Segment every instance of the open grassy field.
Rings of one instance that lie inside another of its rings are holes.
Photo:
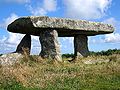
[[[114,55],[110,55],[106,56],[107,55],[101,56],[91,56],[77,60],[73,62],[68,62],[66,57],[65,59],[64,57],[64,62],[62,63],[54,62],[51,60],[44,60],[40,58],[37,56],[24,57],[20,62],[12,66],[2,67],[1,65],[0,70],[0,90],[120,90],[120,54],[112,54]],[[89,60],[94,60],[92,61],[99,60],[109,60],[109,62],[97,62],[92,64],[88,63],[88,64],[84,63],[84,62]]]

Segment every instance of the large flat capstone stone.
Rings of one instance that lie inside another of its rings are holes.
[[[111,33],[115,30],[114,29],[111,25],[107,24],[105,24],[98,22],[94,22],[82,20],[77,20],[62,18],[55,18],[44,16],[31,16],[27,17],[23,17],[15,20],[15,21],[8,25],[8,31],[16,33],[29,34],[37,36],[39,36],[41,31],[44,30],[57,30],[58,34],[58,36],[73,36],[78,35],[80,34],[89,36],[101,34],[106,34]]]

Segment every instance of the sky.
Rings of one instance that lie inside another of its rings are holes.
[[[114,33],[109,34],[105,34],[101,35],[93,36],[88,37],[88,47],[90,51],[99,51],[111,49],[120,49],[120,10],[119,12],[120,6],[120,0],[0,0],[0,12],[1,10],[0,17],[0,54],[13,52],[15,51],[17,46],[24,35],[25,34],[21,34],[11,33],[7,31],[7,26],[16,19],[20,17],[29,16],[45,16],[63,18],[69,18],[73,19],[86,20],[111,24],[115,27],[115,29]],[[74,53],[74,46],[73,42],[74,38],[72,37],[59,37],[59,40],[62,54],[63,53]],[[31,53],[34,54],[39,54],[41,50],[41,46],[39,41],[39,37],[35,36],[32,36],[32,48]]]

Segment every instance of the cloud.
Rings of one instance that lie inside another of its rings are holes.
[[[3,36],[1,39],[0,43],[0,47],[4,47],[0,49],[0,53],[4,52],[3,51],[8,53],[12,52],[16,50],[17,46],[20,42],[24,36],[23,34],[14,33],[10,33],[9,31],[8,36]],[[34,54],[38,54],[41,50],[41,46],[39,40],[40,39],[36,36],[32,36],[31,47],[31,53]]]
[[[104,16],[106,11],[107,11],[110,5],[112,0],[63,0],[64,4],[66,8],[66,12],[65,10],[67,16],[70,17],[74,18],[89,19],[95,19],[100,18]]]
[[[10,33],[9,31],[8,36],[3,36],[1,39],[0,43],[0,47],[3,47],[1,48],[0,49],[0,53],[9,53],[15,51],[17,46],[22,38],[23,36],[24,35],[14,33]]]
[[[62,53],[71,53],[69,52],[74,53],[74,40],[73,42],[74,38],[75,37],[59,37],[59,39],[60,49]]]
[[[120,22],[115,19],[116,18],[110,17],[112,18],[109,18],[103,21],[105,23],[113,25],[115,28],[115,29],[114,33],[110,34],[106,34],[104,38],[104,42],[111,43],[120,43],[120,30],[119,32],[120,26]]]
[[[7,18],[2,20],[4,21],[0,23],[0,28],[2,28],[6,29],[8,25],[9,24],[19,17],[19,16],[14,13],[13,13]]]
[[[30,0],[6,0],[3,2],[12,3],[20,3],[21,4],[26,3],[30,3]]]
[[[107,43],[112,43],[117,44],[115,43],[120,43],[120,33],[110,33],[112,34],[108,34],[97,36],[89,37],[89,41],[88,39],[89,43],[94,44]]]
[[[115,30],[114,32],[116,33],[120,33],[120,21],[116,20],[114,17],[110,17],[112,18],[109,18],[103,21],[103,23],[110,24],[114,26]]]
[[[114,17],[111,17],[103,21],[103,23],[108,24],[114,25],[112,26],[116,29],[115,30],[113,33],[109,34],[99,35],[94,37],[90,37],[89,39],[89,43],[120,43],[120,22],[115,19]]]
[[[0,49],[1,52],[3,50],[4,52],[8,52],[9,50],[14,50],[15,47],[16,47],[16,44],[18,44],[20,40],[20,39],[22,37],[22,35],[16,34],[15,33],[10,33],[10,32],[8,32],[8,36],[4,36],[1,38],[0,45],[2,48]],[[0,23],[0,28],[5,29],[7,28],[8,24],[9,24],[12,22],[16,19],[18,18],[18,15],[16,15],[15,13],[10,14],[10,16],[5,19],[3,19],[3,21]],[[1,50],[1,49],[3,49]]]
[[[54,11],[55,11],[57,6],[57,4],[56,0],[44,0],[43,4],[43,8],[47,11],[51,11],[49,12]]]
[[[32,15],[36,15],[34,16],[41,15],[46,15],[47,14],[46,10],[40,7],[33,8],[31,5],[26,6],[28,7],[28,9]]]
[[[60,47],[65,49],[69,47],[67,46],[73,46],[74,44],[74,37],[59,37]]]
[[[92,36],[88,37],[88,43],[91,44],[97,44],[104,43],[104,40],[103,35],[99,35],[97,36]]]
[[[108,24],[112,24],[110,25],[116,26],[117,22],[118,24],[117,20],[114,20],[116,19],[112,17],[110,18],[109,18],[103,21],[103,23]]]
[[[39,54],[41,50],[41,45],[39,39],[39,37],[37,36],[32,36],[31,49],[31,54]]]
[[[61,38],[65,43],[66,41],[72,44],[73,44],[74,37],[63,37],[65,38]]]
[[[26,5],[31,14],[36,15],[34,16],[41,15],[45,15],[49,12],[51,12],[56,11],[57,5],[57,1],[55,0],[43,0],[42,4],[40,5],[36,5],[38,6],[33,7],[30,5]]]
[[[8,51],[12,52],[11,51],[16,49],[17,46],[23,37],[25,35],[14,33],[8,32],[8,36],[4,36],[2,37],[0,42],[0,46],[2,46],[2,49],[3,51],[8,50],[5,52],[10,52]]]
[[[16,33],[10,33],[9,31],[9,35],[8,38],[4,41],[8,44],[15,45],[19,44],[19,43],[23,37],[25,35]]]
[[[104,42],[111,43],[120,43],[120,34],[118,33],[111,33],[113,34],[109,34],[105,35],[105,37]]]

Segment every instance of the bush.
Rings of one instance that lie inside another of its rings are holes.
[[[74,58],[74,54],[62,54],[62,58]]]

